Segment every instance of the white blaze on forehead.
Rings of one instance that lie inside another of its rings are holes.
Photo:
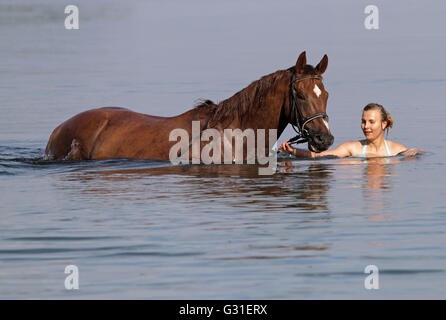
[[[322,92],[321,91],[319,87],[315,84],[313,91],[316,95],[318,97],[320,96]]]

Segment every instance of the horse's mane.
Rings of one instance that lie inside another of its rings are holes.
[[[208,99],[200,99],[195,103],[194,108],[194,109],[199,110],[203,108],[216,108],[217,106],[212,100]]]
[[[198,108],[210,107],[214,108],[214,113],[209,120],[209,127],[213,127],[217,123],[221,122],[226,124],[236,118],[241,119],[248,113],[250,113],[255,106],[260,106],[264,101],[267,90],[285,77],[295,72],[295,66],[285,70],[279,70],[271,74],[266,75],[255,81],[231,97],[216,104],[210,100],[200,100],[195,106],[196,110]],[[314,67],[306,64],[304,71],[304,75],[317,75]]]
[[[286,76],[286,70],[280,70],[265,76],[253,82],[248,86],[229,98],[220,102],[217,106],[215,113],[210,120],[209,127],[219,122],[231,121],[237,117],[240,119],[247,113],[249,113],[254,106],[258,106],[262,104],[266,95],[266,91],[273,85],[284,77]]]

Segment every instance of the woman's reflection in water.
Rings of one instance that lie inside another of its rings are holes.
[[[344,160],[340,161],[340,164],[359,165],[363,165],[363,178],[361,181],[362,188],[361,186],[364,202],[363,209],[366,214],[368,212],[367,219],[374,221],[387,221],[387,217],[385,215],[385,208],[388,208],[391,204],[391,200],[389,192],[392,186],[392,170],[393,164],[401,160],[394,158],[376,158],[369,158],[365,160]]]
[[[363,210],[369,214],[367,219],[374,221],[387,221],[388,219],[385,214],[387,208],[391,208],[392,204],[391,188],[394,184],[393,178],[394,174],[393,173],[394,165],[403,161],[414,161],[417,159],[413,157],[401,158],[386,158],[378,157],[376,158],[369,158],[365,160],[342,160],[340,164],[350,164],[363,165],[362,191],[364,202]]]
[[[362,191],[364,200],[364,211],[370,214],[368,219],[374,221],[387,221],[387,218],[385,214],[387,208],[391,207],[391,198],[390,193],[393,183],[392,179],[393,175],[392,173],[393,167],[391,160],[395,163],[397,159],[378,158],[374,159],[367,159],[364,165]]]

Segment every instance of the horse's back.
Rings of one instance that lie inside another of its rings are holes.
[[[46,154],[48,158],[58,160],[64,159],[71,160],[97,159],[96,153],[102,149],[103,141],[112,146],[116,143],[120,144],[122,139],[123,136],[134,130],[143,126],[148,127],[152,124],[164,122],[167,118],[146,115],[128,110],[129,109],[118,107],[103,107],[82,112],[65,121],[54,130],[49,139],[46,149]],[[107,135],[107,140],[101,139],[101,137],[105,132]],[[108,158],[111,156],[106,156],[103,158]]]

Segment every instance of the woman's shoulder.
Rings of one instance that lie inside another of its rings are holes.
[[[366,140],[357,140],[355,141],[347,141],[342,143],[342,145],[349,146],[353,146],[358,147],[358,146],[362,147],[365,144]]]
[[[358,141],[347,141],[341,144],[338,148],[342,149],[347,151],[350,156],[356,156],[360,155],[365,144],[366,140],[360,140]]]
[[[353,150],[360,149],[362,150],[363,146],[366,144],[366,140],[358,140],[356,141],[347,141],[343,143],[342,144],[343,147]]]
[[[386,140],[387,143],[390,150],[392,154],[399,154],[399,153],[404,151],[408,149],[407,147],[400,143],[388,140]]]

